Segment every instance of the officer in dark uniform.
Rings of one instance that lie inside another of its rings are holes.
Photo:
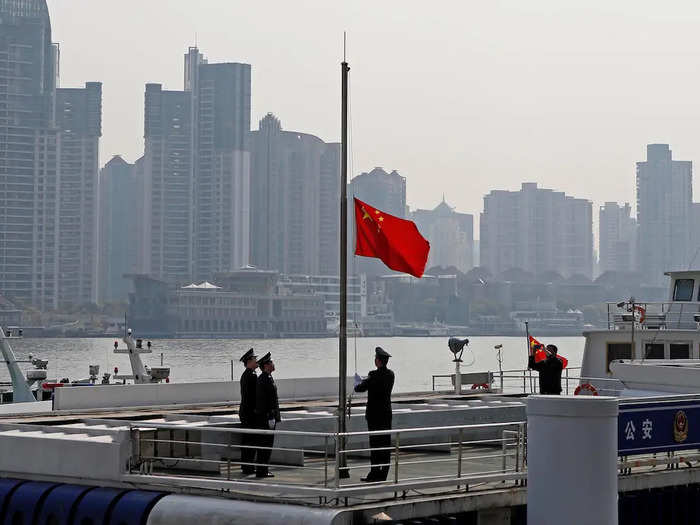
[[[370,371],[367,377],[363,379],[356,374],[354,392],[367,392],[368,396],[365,415],[369,431],[384,430],[390,430],[392,426],[391,394],[394,383],[394,373],[387,366],[390,355],[380,347],[375,348],[375,362],[376,370]],[[371,469],[367,476],[361,479],[366,482],[383,481],[387,478],[391,456],[391,434],[369,436]]]
[[[269,351],[257,363],[262,372],[256,382],[256,403],[255,408],[256,428],[274,431],[277,423],[281,420],[278,399],[277,389],[271,374],[275,369],[274,363],[271,358]],[[268,471],[268,466],[274,441],[274,434],[257,436],[257,443],[259,447],[266,447],[257,449],[256,464],[256,478],[275,477]]]
[[[239,410],[239,417],[242,428],[251,429],[255,429],[255,412],[257,375],[255,371],[258,366],[256,360],[257,358],[252,347],[239,360],[244,364],[245,368],[240,378],[241,400]],[[246,475],[255,473],[255,434],[247,433],[241,435],[241,470]]]
[[[557,356],[558,348],[551,344],[546,346],[545,351],[547,355],[545,360],[536,363],[534,355],[529,355],[528,367],[539,372],[539,379],[540,393],[546,395],[560,395],[562,390],[561,383],[561,376],[563,368],[563,363]]]

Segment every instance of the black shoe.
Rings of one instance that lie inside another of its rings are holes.
[[[264,472],[266,473],[256,473],[256,478],[271,478],[275,477],[273,473],[269,472]]]

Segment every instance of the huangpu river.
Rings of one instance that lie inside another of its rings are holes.
[[[171,382],[225,381],[231,379],[231,359],[234,363],[233,375],[237,381],[243,368],[238,358],[252,346],[259,356],[271,351],[276,367],[275,378],[323,377],[338,376],[338,338],[316,338],[312,339],[153,339],[153,353],[142,355],[144,363],[150,366],[159,366],[162,352],[164,365],[171,367]],[[395,392],[431,390],[433,375],[454,373],[453,356],[447,346],[448,337],[377,337],[357,338],[349,337],[348,342],[348,374],[358,373],[365,376],[373,367],[374,347],[380,346],[393,355],[388,366],[396,373]],[[127,355],[113,353],[114,338],[26,338],[10,341],[18,359],[26,359],[29,354],[48,360],[48,378],[55,379],[67,378],[74,380],[88,378],[88,365],[95,364],[100,366],[100,373],[107,372],[113,373],[115,365],[121,374],[131,374]],[[503,370],[524,369],[527,365],[527,346],[525,337],[474,336],[463,354],[462,373],[498,370],[497,353],[493,346],[502,344]],[[557,344],[560,354],[568,358],[570,367],[580,367],[584,346],[584,337],[537,337],[544,344]],[[9,381],[9,375],[5,366],[0,366],[0,381]],[[23,369],[32,365],[24,364]]]

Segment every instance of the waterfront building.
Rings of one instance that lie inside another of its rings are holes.
[[[580,274],[591,279],[593,267],[592,202],[584,199],[578,199],[550,189],[538,188],[536,183],[523,183],[520,191],[494,190],[484,197],[484,210],[481,214],[480,227],[480,264],[496,275],[510,269],[517,268],[536,274],[554,271],[565,277]]]
[[[338,318],[340,309],[340,278],[336,276],[290,275],[281,275],[279,279],[279,289],[281,294],[287,291],[291,293],[303,293],[321,295],[324,300],[325,315],[327,319]],[[347,298],[348,318],[353,320],[367,315],[367,288],[366,275],[348,276],[347,287]]]
[[[58,230],[56,250],[58,268],[57,285],[58,305],[77,305],[97,302],[98,229],[98,199],[99,141],[101,134],[102,84],[98,82],[87,82],[84,88],[60,88],[56,90],[56,124],[58,128],[58,145],[59,161],[57,182]]]
[[[631,215],[631,208],[628,202],[621,206],[615,202],[607,202],[599,209],[599,274],[610,271],[621,272],[631,272],[636,270],[636,260],[635,253],[637,232],[636,227],[636,220]]]
[[[668,144],[648,144],[647,149],[647,161],[637,162],[636,182],[637,187],[638,258],[639,269],[648,284],[662,284],[665,271],[686,269],[693,255],[690,245],[691,241],[692,173],[692,162],[672,160],[672,152]]]
[[[142,209],[136,165],[126,162],[120,155],[115,155],[100,171],[100,242],[99,273],[99,302],[123,301],[127,299],[131,284],[123,275],[140,272],[139,255],[141,241],[140,237],[141,225],[139,221]]]
[[[185,337],[298,337],[326,335],[326,321],[324,317],[324,298],[322,294],[308,293],[295,293],[286,288],[281,293],[278,287],[279,276],[277,272],[247,267],[236,271],[219,273],[214,276],[214,282],[191,283],[185,286],[175,287],[165,282],[146,275],[130,275],[134,282],[134,292],[129,295],[128,322],[139,334]]]
[[[339,170],[340,146],[336,143],[327,143],[312,135],[282,129],[279,119],[269,112],[259,123],[259,129],[250,133],[251,162],[250,197],[250,235],[251,263],[257,267],[278,271],[285,274],[338,275],[339,240],[338,208],[339,204]]]
[[[96,298],[97,195],[98,147],[101,130],[101,83],[88,83],[81,89],[57,89],[59,46],[52,43],[50,18],[45,0],[3,0],[0,4],[0,287],[5,295],[25,305],[30,304],[41,309],[57,308],[61,305],[94,302]]]
[[[250,157],[245,140],[250,128],[250,65],[237,63],[209,64],[197,48],[190,48],[185,56],[185,81],[183,91],[165,91],[159,83],[146,85],[145,113],[144,196],[152,205],[145,221],[144,246],[151,248],[144,256],[144,267],[153,275],[173,283],[211,278],[215,272],[234,270],[249,262],[249,243]]]
[[[411,214],[411,218],[415,223],[421,233],[430,243],[430,251],[426,269],[434,267],[454,267],[466,274],[473,266],[474,253],[473,226],[473,218],[472,214],[459,213],[447,204],[443,196],[443,200],[438,206],[431,210],[418,209]]]

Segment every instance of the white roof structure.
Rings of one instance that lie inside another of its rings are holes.
[[[207,281],[205,281],[199,284],[195,284],[193,283],[182,287],[182,289],[220,289],[221,287],[215,285]]]

